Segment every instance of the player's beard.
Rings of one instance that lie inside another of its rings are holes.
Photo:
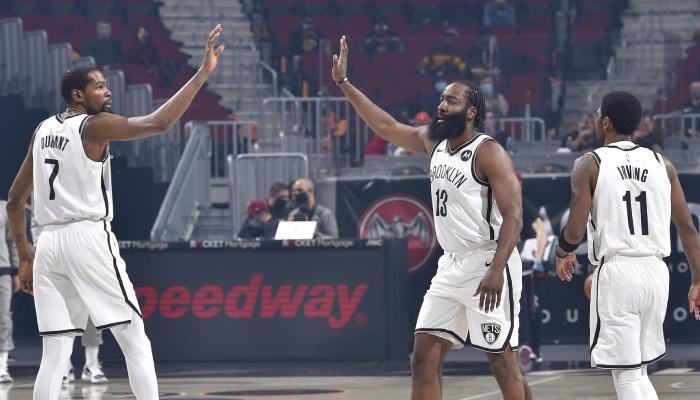
[[[466,130],[467,124],[467,106],[463,110],[444,115],[442,123],[438,124],[438,112],[435,113],[429,126],[428,133],[429,139],[433,141],[448,140],[456,138],[462,135],[462,133]]]
[[[597,118],[595,122],[595,137],[598,145],[604,145],[605,143],[605,135],[603,126],[602,122],[602,118]]]

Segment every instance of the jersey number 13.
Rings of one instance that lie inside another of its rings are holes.
[[[436,195],[435,208],[435,216],[440,217],[447,217],[447,205],[448,195],[446,190],[440,190],[438,189],[435,194]]]

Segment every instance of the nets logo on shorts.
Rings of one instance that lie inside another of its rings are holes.
[[[369,206],[359,220],[357,236],[366,239],[403,238],[408,238],[409,273],[414,274],[424,268],[434,255],[437,245],[432,215],[428,208],[421,200],[409,195],[391,195],[382,197]]]
[[[493,344],[498,338],[500,334],[501,328],[502,327],[498,324],[489,323],[481,324],[482,333],[485,339],[488,344]]]

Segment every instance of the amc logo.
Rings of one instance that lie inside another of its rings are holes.
[[[327,319],[329,327],[335,329],[343,328],[355,315],[355,321],[360,324],[367,321],[363,314],[354,315],[368,288],[368,284],[359,284],[353,290],[347,285],[339,285],[321,284],[312,286],[300,285],[294,288],[290,285],[282,285],[276,288],[270,285],[262,285],[263,274],[253,274],[248,285],[234,286],[226,292],[222,287],[215,285],[202,286],[193,293],[187,286],[171,286],[159,294],[156,288],[151,286],[134,288],[141,305],[143,318],[147,318],[157,313],[165,319],[179,319],[191,311],[196,318],[207,319],[224,316],[233,319],[250,319],[254,318],[269,319],[276,318],[289,319],[298,317]]]

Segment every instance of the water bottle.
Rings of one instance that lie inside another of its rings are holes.
[[[509,154],[512,155],[515,153],[515,147],[514,142],[511,136],[509,136],[506,141],[506,149]]]
[[[571,137],[572,136],[567,136],[566,143],[566,148],[567,148],[572,151],[573,151],[573,141]]]

